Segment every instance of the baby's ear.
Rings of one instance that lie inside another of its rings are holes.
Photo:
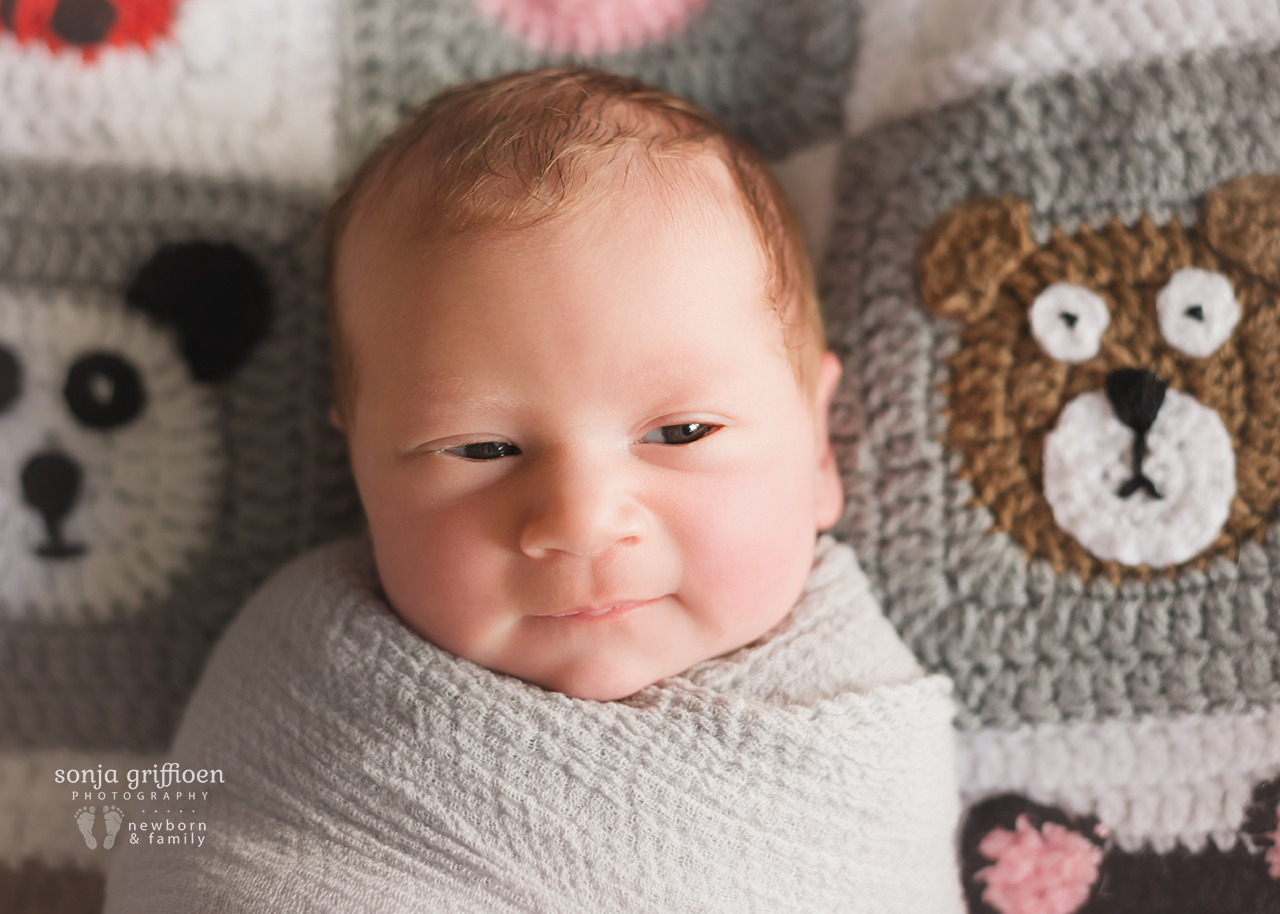
[[[829,415],[831,401],[842,374],[842,366],[838,358],[829,351],[822,354],[815,404],[817,444],[817,459],[815,486],[815,518],[817,531],[826,530],[835,524],[840,518],[844,505],[843,485],[838,465],[830,438]]]
[[[936,315],[968,321],[979,319],[992,309],[1000,283],[1037,247],[1029,229],[1029,204],[1017,198],[982,197],[962,203],[945,214],[924,239],[920,248],[918,263],[919,284],[924,303]]]
[[[1203,218],[1206,238],[1217,253],[1272,283],[1280,283],[1280,176],[1254,175],[1233,180],[1210,192],[1205,199]]]

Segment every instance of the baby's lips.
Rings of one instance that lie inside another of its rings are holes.
[[[656,602],[660,597],[640,599],[605,600],[588,605],[579,605],[567,610],[541,614],[536,614],[538,618],[571,619],[597,619],[605,617],[617,617]]]

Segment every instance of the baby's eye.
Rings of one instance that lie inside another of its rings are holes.
[[[505,442],[491,441],[457,446],[441,449],[440,453],[446,453],[469,460],[484,461],[519,455],[522,451],[516,446]]]
[[[682,445],[694,442],[723,427],[707,423],[686,423],[659,427],[647,433],[640,439],[641,443],[652,443],[670,445]]]

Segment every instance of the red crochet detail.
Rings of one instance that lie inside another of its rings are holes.
[[[73,2],[59,13],[59,6],[69,0],[5,0],[0,6],[0,33],[11,32],[20,43],[41,42],[56,52],[80,52],[86,61],[93,61],[104,47],[139,47],[148,50],[156,39],[168,37],[172,28],[175,8],[181,0],[105,0]],[[79,26],[79,33],[68,36],[65,24],[69,19]],[[77,6],[81,9],[78,18],[73,11]],[[86,15],[85,7],[93,8]]]

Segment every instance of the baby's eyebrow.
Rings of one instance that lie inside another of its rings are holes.
[[[429,410],[460,409],[471,411],[497,412],[513,409],[519,405],[519,399],[511,394],[492,390],[479,390],[465,382],[461,377],[427,379],[406,395],[416,404],[425,404]]]

